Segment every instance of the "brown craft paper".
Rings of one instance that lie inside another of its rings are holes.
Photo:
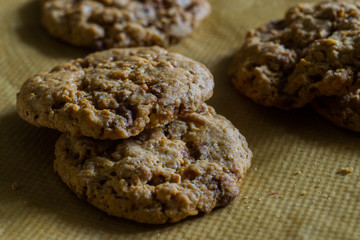
[[[209,214],[187,219],[179,223],[156,226],[140,224],[127,220],[109,216],[76,197],[60,180],[52,168],[54,144],[59,134],[53,130],[31,126],[19,118],[15,111],[16,93],[25,80],[38,72],[47,71],[58,64],[71,59],[84,56],[91,51],[73,47],[49,36],[40,25],[39,3],[33,0],[1,0],[0,5],[0,212],[0,239],[203,239],[360,239],[360,135],[336,127],[307,108],[293,111],[285,111],[259,106],[236,92],[230,85],[227,73],[232,54],[241,46],[246,31],[270,20],[282,17],[288,7],[298,2],[293,0],[212,0],[213,14],[203,22],[190,37],[170,49],[195,59],[207,65],[214,75],[216,84],[213,97],[208,103],[225,116],[245,135],[254,154],[252,165],[242,183],[240,195],[229,206],[218,209]],[[353,173],[345,175],[336,173],[343,167],[353,167]]]

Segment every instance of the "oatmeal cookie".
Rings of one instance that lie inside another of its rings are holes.
[[[205,18],[210,12],[210,5],[207,0],[42,0],[42,23],[46,27],[50,34],[74,45],[102,49],[116,47],[128,47],[157,45],[162,46],[167,46],[177,42],[192,32],[199,22]]]
[[[309,103],[315,98],[322,96],[343,96],[359,87],[359,73],[360,61],[358,61],[360,50],[360,4],[333,2],[321,2],[315,5],[300,4],[288,10],[284,19],[271,22],[254,30],[248,32],[244,44],[235,57],[230,72],[233,85],[243,94],[258,103],[267,106],[273,106],[283,109],[299,108]]]
[[[56,143],[54,168],[64,182],[81,198],[111,215],[122,217],[144,223],[159,224],[167,222],[176,222],[189,216],[196,215],[201,212],[207,213],[216,207],[229,204],[239,193],[239,184],[245,172],[250,166],[252,153],[247,144],[246,140],[232,124],[225,118],[216,114],[212,108],[204,104],[196,112],[185,114],[165,126],[146,130],[135,137],[119,140],[96,140],[84,137],[73,137],[68,134],[63,134]]]
[[[208,69],[202,64],[178,54],[170,53],[159,47],[138,47],[140,48],[113,49],[91,54],[84,58],[75,60],[55,67],[52,71],[38,74],[26,81],[17,96],[17,111],[23,119],[34,125],[58,129],[63,132],[68,132],[76,136],[82,135],[100,139],[118,139],[136,135],[145,129],[166,124],[173,120],[180,114],[188,112],[194,112],[203,102],[211,97],[214,85],[213,78]]]
[[[313,108],[321,115],[335,124],[339,126],[356,132],[360,132],[360,88],[356,92],[347,94],[347,95],[340,97],[324,97],[317,99],[315,99],[312,103]]]

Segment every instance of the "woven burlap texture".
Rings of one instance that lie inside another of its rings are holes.
[[[39,72],[48,71],[59,63],[88,54],[89,50],[75,48],[49,36],[40,25],[39,2],[32,0],[1,0],[0,15],[0,67],[0,239],[215,239],[360,239],[360,135],[336,127],[307,108],[293,111],[285,111],[259,106],[239,94],[231,87],[227,73],[229,64],[234,53],[242,44],[246,31],[272,19],[282,17],[288,7],[296,4],[296,0],[210,0],[213,7],[212,15],[204,21],[192,35],[170,49],[195,59],[207,65],[214,75],[216,84],[213,98],[208,103],[225,116],[245,135],[254,154],[253,163],[242,183],[241,193],[235,201],[226,207],[218,209],[209,214],[188,219],[179,223],[160,226],[151,226],[109,216],[76,197],[60,180],[52,168],[54,145],[59,133],[53,130],[33,127],[19,118],[15,111],[16,93],[26,79]],[[345,175],[336,173],[343,167],[353,167],[353,173]]]

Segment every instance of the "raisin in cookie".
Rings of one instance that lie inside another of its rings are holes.
[[[360,88],[356,92],[350,93],[344,96],[340,97],[324,97],[317,99],[312,102],[313,107],[318,113],[326,118],[335,124],[339,126],[356,132],[360,132]]]
[[[46,27],[50,34],[74,45],[94,48],[99,49],[119,47],[149,46],[154,45],[167,46],[177,42],[192,32],[199,22],[205,18],[210,12],[210,4],[205,0],[42,0],[42,23]]]
[[[213,78],[210,72],[204,65],[178,54],[170,53],[160,47],[139,47],[141,48],[114,49],[98,52],[56,67],[52,71],[36,75],[25,82],[17,96],[17,110],[20,116],[31,124],[53,128],[76,135],[88,136],[99,139],[118,139],[136,135],[146,128],[163,125],[173,120],[180,114],[187,112],[194,112],[203,102],[211,97],[214,85]]]
[[[252,154],[245,139],[233,125],[225,118],[216,114],[212,108],[204,104],[196,112],[185,114],[165,126],[146,130],[135,137],[115,141],[107,140],[98,140],[82,137],[73,137],[68,134],[63,134],[56,143],[54,168],[64,182],[81,198],[111,215],[122,217],[144,223],[159,224],[167,222],[176,222],[189,216],[196,215],[201,212],[207,213],[216,207],[229,204],[239,193],[239,185],[245,171],[249,168]]]
[[[314,98],[322,96],[342,96],[359,87],[359,77],[358,70],[360,66],[360,62],[357,60],[360,52],[360,4],[332,2],[322,2],[315,5],[305,4],[300,4],[288,10],[284,19],[271,22],[254,30],[248,32],[244,44],[236,56],[230,70],[232,82],[236,89],[259,104],[267,106],[273,106],[283,109],[299,108],[311,102]]]

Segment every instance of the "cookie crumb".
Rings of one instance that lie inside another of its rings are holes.
[[[11,188],[14,192],[15,191],[18,189],[18,184],[15,182],[13,182],[11,186]]]
[[[351,174],[353,171],[353,167],[345,167],[341,168],[338,172],[339,174],[344,175]]]

